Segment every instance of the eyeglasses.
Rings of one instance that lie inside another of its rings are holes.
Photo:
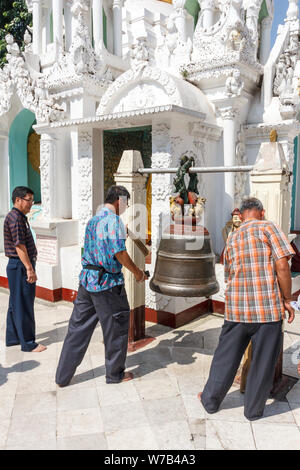
[[[28,199],[21,197],[20,196],[21,199],[26,201],[32,204],[36,203],[35,202],[34,200]]]

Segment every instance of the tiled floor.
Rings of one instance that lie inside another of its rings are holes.
[[[217,414],[208,415],[199,402],[196,395],[203,388],[223,321],[220,315],[207,315],[176,330],[148,323],[147,334],[156,337],[155,341],[143,349],[128,355],[127,362],[128,369],[133,371],[136,377],[134,381],[116,385],[106,385],[104,375],[104,349],[100,327],[96,329],[86,355],[69,387],[60,390],[54,383],[55,371],[72,306],[63,302],[52,304],[36,301],[37,340],[49,347],[44,353],[22,353],[18,347],[4,348],[5,322],[8,297],[3,289],[0,293],[0,449],[96,449],[111,450],[143,449],[147,450],[244,449],[300,449],[300,382],[295,385],[284,402],[268,400],[264,417],[258,421],[250,422],[243,415],[243,397],[236,386],[232,387]],[[300,346],[300,315],[298,314],[293,324],[285,326],[284,373],[297,377],[296,358]]]

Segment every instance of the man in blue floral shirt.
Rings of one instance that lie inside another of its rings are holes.
[[[82,270],[80,274],[80,284],[69,324],[68,332],[64,342],[56,374],[56,383],[62,387],[68,385],[84,356],[97,323],[100,321],[103,332],[105,351],[106,383],[117,383],[133,379],[133,373],[125,372],[125,363],[127,351],[128,334],[130,310],[124,285],[124,277],[121,271],[123,265],[135,275],[136,281],[143,282],[146,278],[145,273],[136,266],[128,255],[125,245],[126,237],[126,230],[119,216],[126,210],[127,200],[131,197],[125,187],[119,186],[111,186],[107,194],[104,207],[87,223],[82,261]]]

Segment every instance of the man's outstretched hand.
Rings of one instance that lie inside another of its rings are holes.
[[[284,306],[288,313],[288,323],[292,323],[295,317],[295,312],[293,308],[290,303],[290,301],[284,301]]]

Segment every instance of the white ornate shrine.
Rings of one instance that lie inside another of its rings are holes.
[[[33,29],[25,34],[26,49],[22,52],[11,36],[7,36],[7,63],[0,72],[0,230],[11,205],[11,192],[15,185],[39,185],[41,197],[34,209],[31,222],[39,249],[37,295],[52,300],[71,299],[77,289],[81,250],[86,223],[103,201],[111,148],[105,144],[107,138],[116,147],[119,134],[125,140],[136,130],[148,131],[151,138],[150,165],[156,168],[177,167],[182,155],[194,156],[197,167],[251,165],[255,163],[261,144],[269,141],[270,130],[276,130],[290,170],[294,172],[289,189],[291,210],[289,220],[290,230],[300,229],[299,178],[297,170],[299,124],[300,62],[298,0],[290,0],[284,24],[279,26],[275,44],[271,49],[271,34],[274,0],[26,0],[33,17]],[[230,218],[230,213],[250,190],[249,173],[198,174],[200,195],[207,198],[205,224],[210,233],[215,253],[220,254],[223,248],[222,228]],[[152,259],[147,269],[153,272],[156,252],[161,234],[161,214],[168,211],[174,175],[166,173],[152,175],[151,223]],[[146,306],[149,312],[166,312],[165,318],[178,315],[199,303],[199,299],[175,299],[156,294],[146,287]],[[0,284],[7,287],[2,235],[0,245]]]

